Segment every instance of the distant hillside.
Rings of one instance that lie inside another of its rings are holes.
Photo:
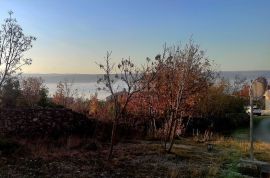
[[[233,79],[236,77],[234,76],[244,77],[249,80],[256,79],[258,77],[262,76],[268,79],[270,79],[270,70],[268,71],[223,71],[221,72],[221,76],[223,76],[225,78],[229,79]]]
[[[102,77],[104,75],[100,74],[24,74],[21,76],[26,77],[40,77],[44,79],[46,83],[56,83],[60,81],[64,81],[67,80],[76,83],[83,83],[96,82],[98,78]]]
[[[98,78],[102,77],[102,74],[23,74],[22,77],[42,77],[45,81],[47,83],[57,83],[57,82],[66,80],[71,81],[75,83],[83,83],[96,82]],[[232,80],[236,77],[234,76],[239,76],[248,80],[251,80],[256,78],[260,76],[266,77],[270,82],[270,70],[268,71],[223,71],[220,73],[222,77],[226,78],[227,79]]]

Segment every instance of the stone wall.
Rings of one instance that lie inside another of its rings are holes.
[[[95,123],[95,119],[90,119],[83,114],[77,113],[67,109],[47,109],[41,108],[43,109],[0,109],[0,135],[7,135],[23,137],[57,137],[65,135],[78,134],[82,135],[83,134],[92,135],[94,131]]]

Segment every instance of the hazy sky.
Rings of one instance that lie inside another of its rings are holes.
[[[219,65],[221,70],[270,70],[270,0],[159,0],[64,0],[0,0],[0,19],[2,24],[7,15],[9,10],[14,10],[14,15],[26,33],[37,37],[34,48],[26,55],[34,59],[32,66],[25,67],[24,71],[30,73],[100,73],[94,61],[101,61],[108,50],[113,50],[112,56],[115,60],[130,56],[137,64],[143,63],[146,57],[152,58],[161,51],[163,43],[171,44],[185,42],[192,36],[195,41],[201,45],[202,49],[207,50],[207,55]]]

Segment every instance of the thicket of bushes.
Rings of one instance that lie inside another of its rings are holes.
[[[40,107],[53,108],[69,108],[82,113],[83,112],[88,113],[82,109],[83,103],[87,106],[87,110],[89,105],[89,100],[84,98],[80,98],[73,96],[69,96],[65,93],[58,93],[62,90],[65,92],[68,90],[71,90],[71,88],[63,89],[61,84],[64,83],[60,81],[57,87],[58,89],[55,94],[51,97],[49,94],[48,88],[46,86],[43,79],[39,77],[32,77],[21,79],[14,77],[10,77],[6,81],[0,89],[0,107],[7,108],[17,108],[15,107],[24,108],[36,108]]]
[[[8,108],[25,107],[53,107],[51,108],[57,107],[55,108],[61,107],[61,106],[54,103],[52,101],[48,96],[48,90],[45,85],[43,79],[39,78],[34,78],[30,77],[30,78],[20,80],[17,78],[9,78],[4,84],[0,90],[0,107]]]

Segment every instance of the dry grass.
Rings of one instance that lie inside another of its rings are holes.
[[[241,177],[237,171],[236,166],[240,159],[248,156],[249,147],[248,142],[238,140],[231,138],[217,137],[210,143],[214,144],[214,149],[209,153],[207,149],[207,142],[203,143],[195,141],[191,138],[177,140],[171,154],[165,153],[159,142],[147,141],[143,141],[123,142],[116,145],[114,152],[114,157],[109,163],[106,159],[108,149],[108,145],[99,145],[98,150],[94,151],[85,149],[85,143],[92,142],[75,137],[70,138],[59,140],[60,144],[49,143],[45,140],[39,140],[34,142],[28,141],[21,141],[30,151],[30,156],[26,157],[22,160],[16,161],[6,159],[0,166],[0,172],[5,170],[9,174],[14,172],[19,175],[30,173],[34,175],[55,176],[62,174],[66,177],[72,177],[76,171],[76,177],[90,177],[87,175],[92,175],[92,177],[164,177],[172,178],[199,177]],[[262,142],[255,142],[255,157],[259,160],[266,161],[270,161],[270,145]],[[33,164],[33,160],[39,164]]]
[[[249,142],[247,141],[230,138],[221,137],[217,136],[211,143],[214,144],[214,149],[211,153],[207,151],[207,143],[202,143],[195,141],[191,139],[183,139],[177,142],[177,143],[172,152],[185,160],[188,160],[187,173],[193,177],[242,177],[240,173],[238,173],[237,165],[241,158],[249,158]],[[270,144],[262,142],[254,142],[254,154],[256,159],[261,161],[270,162]],[[180,177],[176,175],[178,171],[172,170],[170,174],[175,175],[171,177]],[[185,145],[183,146],[176,146],[178,145]]]
[[[200,143],[191,139],[182,139],[180,142],[179,140],[173,150],[173,153],[177,155],[183,159],[188,160],[188,164],[186,166],[186,174],[190,176],[191,177],[218,177],[222,168],[223,163],[226,158],[226,152],[224,152],[220,149],[218,149],[215,147],[213,151],[209,152],[207,150],[207,143]],[[185,145],[187,146],[177,146],[177,144]]]
[[[16,140],[21,146],[22,144],[24,148],[29,154],[32,158],[41,158],[47,160],[48,160],[61,157],[72,157],[87,151],[85,151],[85,148],[88,144],[95,143],[95,141],[91,139],[79,138],[81,137],[75,136],[68,136],[70,137],[65,137],[54,140],[46,139],[48,138],[30,140],[28,139],[22,139]]]
[[[232,138],[228,138],[220,137],[220,138],[213,142],[221,148],[229,149],[239,153],[241,157],[242,158],[248,158],[249,156],[249,151],[250,145],[249,141],[245,140],[240,140]],[[254,142],[254,155],[257,160],[263,161],[270,162],[270,143],[260,142]]]

